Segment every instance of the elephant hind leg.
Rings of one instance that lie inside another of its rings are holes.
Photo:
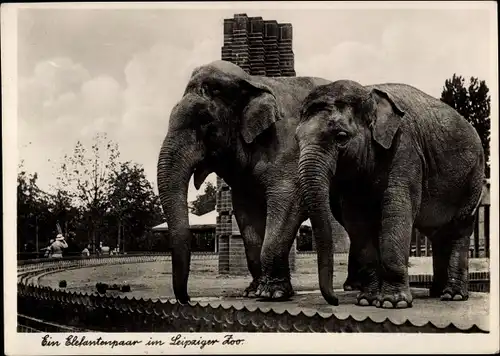
[[[440,261],[438,266],[434,266],[434,273],[436,273],[442,278],[439,282],[446,276],[446,281],[440,295],[441,300],[455,300],[459,301],[468,299],[468,258],[470,242],[470,237],[473,231],[475,220],[475,215],[472,215],[453,222],[438,235],[434,238],[439,239],[438,243],[442,246],[443,257],[449,256],[447,261],[444,260]],[[432,293],[437,294],[438,282]],[[446,274],[443,270],[446,263]]]
[[[429,295],[432,297],[440,297],[446,285],[448,277],[448,266],[450,261],[451,251],[451,243],[441,236],[439,238],[433,239],[432,244],[433,273],[433,280]]]
[[[348,279],[359,292],[357,296],[356,304],[360,306],[370,306],[375,305],[379,291],[380,286],[379,269],[380,264],[378,256],[377,242],[376,235],[373,234],[374,229],[369,226],[358,226],[358,229],[350,234],[351,240],[348,271]]]
[[[260,258],[265,230],[265,220],[266,216],[264,210],[260,209],[257,203],[246,196],[239,193],[233,189],[233,204],[234,212],[244,243],[248,269],[252,277],[252,281],[249,285],[243,292],[243,296],[251,298],[255,297],[261,276],[261,262]]]
[[[351,238],[351,242],[349,250],[348,263],[348,275],[346,280],[343,285],[344,291],[348,291],[361,290],[362,287],[359,274],[360,267],[359,262],[358,253],[358,249],[355,243],[354,244]]]
[[[245,250],[247,261],[248,268],[252,277],[252,281],[247,288],[243,291],[243,296],[246,297],[252,298],[256,296],[256,292],[258,287],[261,275],[261,268],[260,257],[262,246],[262,241],[258,235],[246,232],[247,233],[243,240],[244,242]]]

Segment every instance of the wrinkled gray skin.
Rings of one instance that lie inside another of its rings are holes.
[[[361,290],[357,298],[357,305],[390,308],[404,308],[412,306],[412,296],[409,288],[408,265],[412,228],[417,228],[432,240],[434,277],[430,296],[440,296],[442,300],[467,300],[468,256],[469,242],[475,220],[475,212],[480,201],[484,176],[484,155],[480,139],[473,127],[450,106],[410,86],[401,84],[384,84],[364,87],[355,82],[344,80],[316,88],[305,100],[296,134],[300,148],[299,173],[301,188],[306,202],[317,243],[320,289],[327,302],[337,301],[332,290],[332,257],[331,228],[328,222],[333,216],[346,228],[351,240],[351,257],[357,260]]]
[[[215,172],[232,188],[233,210],[244,241],[248,265],[253,280],[243,295],[276,299],[287,298],[293,294],[288,263],[288,255],[301,222],[306,219],[305,206],[301,206],[298,185],[298,165],[299,151],[295,136],[302,102],[310,91],[317,86],[330,83],[326,80],[305,77],[271,78],[250,76],[239,67],[226,61],[217,61],[194,70],[183,96],[171,113],[168,133],[161,148],[158,164],[158,179],[159,193],[173,243],[173,284],[176,297],[182,304],[189,300],[187,286],[190,264],[190,248],[191,234],[189,230],[187,196],[188,183],[192,174],[197,190],[210,173]]]

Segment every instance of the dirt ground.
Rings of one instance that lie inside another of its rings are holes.
[[[97,282],[112,284],[129,284],[132,292],[124,293],[109,291],[110,295],[116,294],[139,298],[164,299],[172,298],[174,294],[172,288],[171,261],[90,267],[65,271],[46,275],[39,279],[39,284],[57,289],[60,280],[67,280],[67,291],[80,291],[90,293],[97,291],[95,286]],[[197,260],[191,261],[191,270],[188,287],[189,292],[192,297],[202,296],[207,297],[236,297],[247,287],[251,280],[249,276],[226,276],[218,274],[218,260]],[[292,284],[296,292],[318,290],[317,266],[315,258],[310,256],[296,259],[296,272],[292,274]],[[410,274],[432,274],[432,258],[410,258]],[[336,258],[334,278],[334,288],[341,289],[347,275],[347,257]],[[485,259],[471,259],[469,263],[469,272],[489,271],[489,261]]]

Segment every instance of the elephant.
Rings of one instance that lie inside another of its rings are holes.
[[[450,106],[410,85],[394,83],[365,86],[351,80],[339,80],[312,90],[303,103],[296,137],[299,144],[299,177],[301,193],[307,207],[318,248],[318,272],[321,293],[327,302],[336,305],[339,301],[332,288],[333,266],[329,219],[334,217],[346,228],[356,254],[350,253],[358,262],[361,290],[357,296],[356,305],[384,308],[412,308],[413,299],[409,286],[408,266],[412,229],[415,228],[430,238],[433,252],[433,280],[429,296],[447,300],[466,300],[468,296],[468,250],[476,212],[480,203],[484,178],[485,157],[480,138],[472,125]]]
[[[197,68],[193,71],[182,98],[171,111],[168,131],[162,145],[158,159],[157,176],[159,195],[172,240],[173,287],[176,299],[183,304],[190,300],[187,288],[190,264],[190,246],[191,236],[188,220],[187,191],[189,181],[193,175],[195,187],[199,188],[209,174],[214,172],[231,187],[233,211],[243,239],[249,271],[253,280],[244,292],[244,296],[258,296],[265,299],[278,299],[288,298],[294,294],[290,279],[288,257],[293,242],[301,223],[307,219],[305,206],[301,203],[298,176],[299,149],[295,137],[302,101],[315,87],[331,83],[325,79],[309,77],[269,77],[251,76],[240,67],[227,61],[215,61]]]

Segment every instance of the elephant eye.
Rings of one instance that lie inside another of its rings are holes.
[[[210,96],[212,91],[210,87],[206,84],[203,84],[200,89],[201,90],[201,94],[204,96]]]
[[[327,105],[326,104],[321,102],[311,104],[309,107],[308,106],[305,112],[305,116],[310,116],[326,109]]]
[[[346,104],[345,102],[340,100],[336,100],[334,105],[340,110],[342,110],[347,106],[347,102]]]
[[[205,83],[200,87],[202,95],[211,97],[215,97],[220,96],[222,92],[221,90],[222,89],[218,87],[213,83],[207,84],[209,83]]]
[[[337,142],[342,143],[346,142],[349,138],[349,136],[347,132],[343,131],[339,131],[335,133],[335,138]]]
[[[199,115],[198,120],[200,125],[206,125],[210,123],[214,120],[212,116],[210,114],[206,113],[203,113]]]

